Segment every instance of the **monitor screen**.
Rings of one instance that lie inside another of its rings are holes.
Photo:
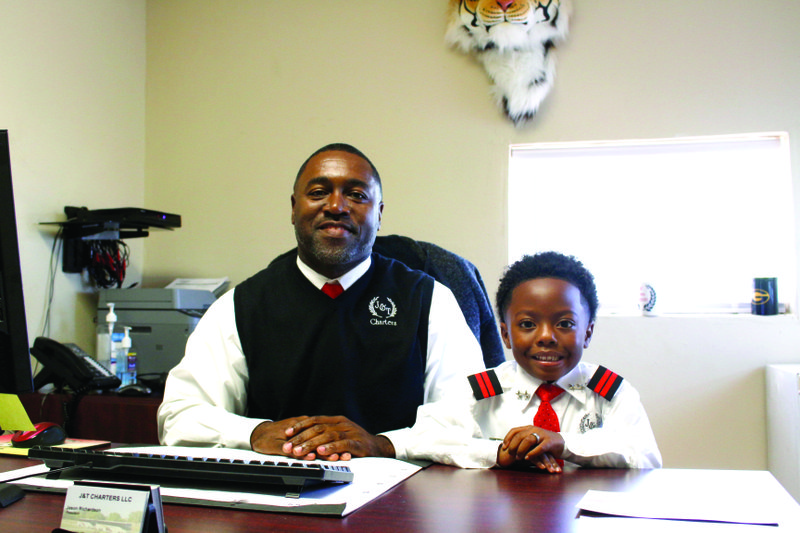
[[[0,130],[0,393],[15,393],[32,391],[32,376],[23,292],[12,181],[8,135],[7,130]]]

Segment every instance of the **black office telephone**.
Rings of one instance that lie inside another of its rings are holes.
[[[71,343],[62,344],[46,337],[37,337],[31,350],[31,354],[45,367],[34,377],[34,389],[38,390],[45,385],[53,383],[59,391],[66,385],[74,392],[80,393],[90,390],[98,390],[117,389],[121,384],[120,379],[106,368],[101,365],[78,346]]]

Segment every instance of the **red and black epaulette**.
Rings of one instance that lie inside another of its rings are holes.
[[[622,382],[624,378],[602,366],[599,366],[597,370],[589,381],[588,386],[589,388],[601,396],[610,401],[612,399]]]
[[[504,393],[503,390],[494,370],[489,370],[469,376],[467,377],[476,400],[481,400]]]

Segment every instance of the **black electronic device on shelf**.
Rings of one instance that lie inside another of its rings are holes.
[[[102,451],[83,449],[71,449],[39,446],[29,449],[28,458],[43,460],[48,468],[53,469],[76,466],[81,468],[80,475],[88,479],[106,479],[120,481],[126,480],[165,484],[169,482],[174,483],[211,486],[220,489],[226,488],[257,489],[266,485],[271,486],[291,497],[298,497],[302,490],[314,485],[323,484],[349,483],[353,481],[354,475],[349,467],[340,465],[294,461],[288,458],[284,461],[258,460],[249,461],[148,453],[127,453],[119,451]]]
[[[107,226],[116,226],[120,233],[120,238],[127,237],[142,237],[147,236],[146,230],[151,227],[168,230],[181,227],[181,215],[167,213],[145,209],[128,207],[122,208],[100,209],[89,210],[85,207],[79,207],[65,206],[64,210],[68,221],[58,223],[73,233],[90,235],[104,231]]]
[[[170,230],[181,227],[181,215],[139,208],[128,207],[91,210],[85,207],[64,206],[64,210],[67,220],[59,222],[41,222],[45,225],[59,225],[62,229],[62,237],[64,241],[62,271],[68,273],[79,273],[89,264],[86,240],[100,241],[116,241],[129,238],[147,237],[151,228]]]

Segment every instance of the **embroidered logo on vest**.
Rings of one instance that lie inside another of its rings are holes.
[[[395,317],[397,310],[395,303],[388,297],[385,298],[375,297],[370,302],[368,307],[371,314],[374,318],[370,319],[370,324],[376,326],[384,325],[389,326],[396,326],[397,322],[388,319]]]

